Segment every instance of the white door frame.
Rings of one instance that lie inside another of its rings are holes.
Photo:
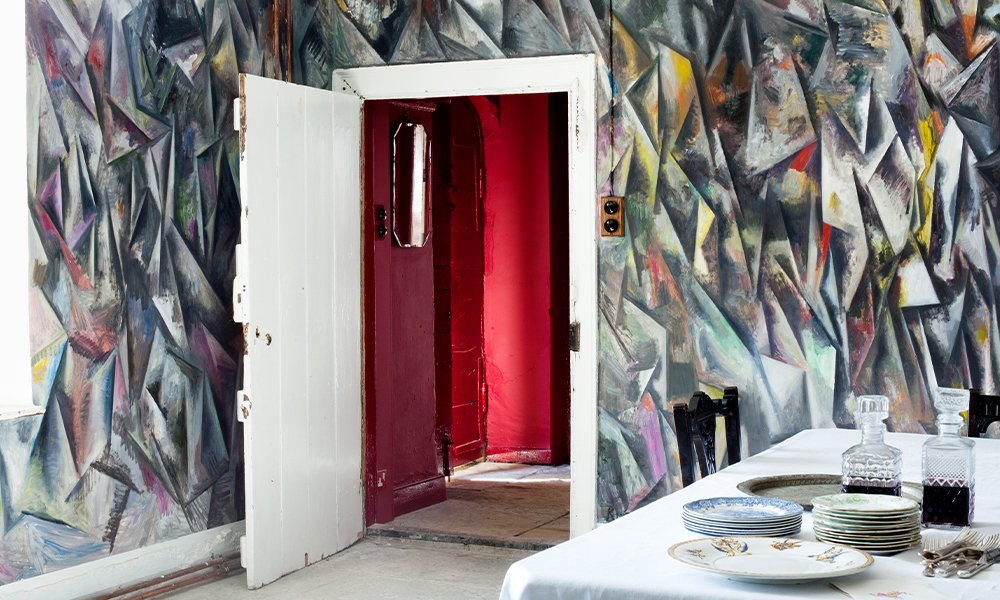
[[[365,100],[406,99],[512,94],[564,92],[568,93],[569,180],[570,320],[580,324],[579,352],[570,352],[571,386],[570,408],[571,472],[570,534],[572,538],[593,529],[596,524],[597,433],[598,245],[598,191],[596,177],[596,89],[597,63],[594,55],[570,55],[564,56],[370,67],[334,71],[333,88],[339,91],[352,91]]]

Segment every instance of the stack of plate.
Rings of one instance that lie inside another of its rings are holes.
[[[846,545],[875,554],[890,554],[916,547],[921,541],[918,503],[910,499],[894,496],[859,494],[838,494],[813,498],[813,525],[816,538],[824,542]]]
[[[682,517],[685,528],[696,533],[712,536],[760,536],[783,537],[794,535],[800,531],[803,509],[801,505],[783,500],[768,498],[734,497],[721,497],[696,501],[684,505]]]

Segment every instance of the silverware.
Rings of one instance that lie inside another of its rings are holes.
[[[976,543],[961,546],[946,553],[948,546],[954,547],[955,541],[940,548],[935,548],[932,542],[928,543],[923,554],[937,555],[937,558],[922,560],[925,567],[921,573],[925,576],[948,577],[959,572],[972,572],[966,577],[970,577],[981,569],[972,571],[986,555],[993,551],[1000,553],[1000,534],[995,534],[984,538],[981,534],[965,536],[966,544],[969,539],[977,539]]]
[[[963,579],[972,577],[981,571],[1000,561],[1000,547],[996,547],[983,554],[977,562],[970,566],[957,570],[956,574]]]
[[[920,553],[923,558],[930,561],[936,561],[945,557],[966,546],[974,545],[982,539],[982,534],[969,528],[965,528],[950,542],[941,547],[933,549],[926,547]]]

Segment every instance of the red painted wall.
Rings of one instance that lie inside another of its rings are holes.
[[[551,271],[554,265],[563,275],[569,264],[553,265],[552,243],[566,245],[567,239],[552,240],[553,223],[550,219],[550,196],[553,186],[550,177],[549,95],[513,95],[473,99],[483,124],[485,164],[484,295],[484,351],[488,389],[487,430],[488,455],[491,460],[558,464],[568,457],[566,427],[566,373],[560,348],[565,348],[565,339],[558,339],[556,358],[553,362],[553,323],[550,308],[553,298]],[[566,137],[566,121],[552,123],[556,134]],[[568,303],[568,288],[555,290],[558,301]],[[563,167],[560,178],[569,178]]]

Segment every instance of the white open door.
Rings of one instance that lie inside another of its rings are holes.
[[[249,588],[256,588],[341,550],[358,540],[364,530],[361,479],[362,464],[361,231],[360,202],[361,100],[353,94],[309,88],[241,74],[239,110],[240,143],[241,243],[237,248],[237,274],[234,289],[234,318],[245,325],[244,385],[238,397],[239,418],[244,424],[246,500],[246,533],[241,550]]]

